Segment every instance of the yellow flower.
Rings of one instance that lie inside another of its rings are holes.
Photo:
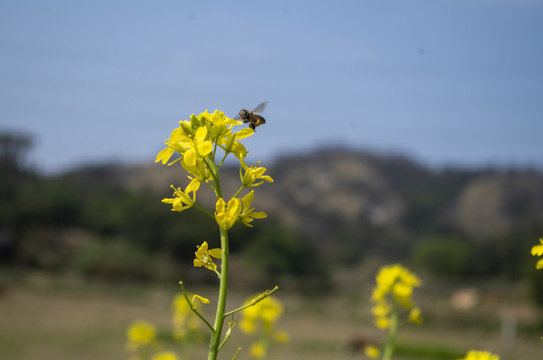
[[[252,334],[259,330],[261,330],[270,335],[274,335],[273,326],[275,322],[276,322],[283,312],[283,307],[280,301],[272,296],[268,296],[254,305],[247,308],[242,311],[242,318],[240,322],[240,327],[242,331],[248,334]],[[250,303],[252,299],[246,303],[246,304]]]
[[[408,320],[416,324],[420,324],[422,323],[422,319],[421,312],[420,308],[415,307],[413,308],[412,308],[409,314]]]
[[[217,223],[222,229],[227,230],[231,228],[235,223],[241,211],[240,199],[233,198],[226,204],[223,198],[218,198],[216,205],[216,211],[214,215]]]
[[[391,310],[390,306],[384,301],[380,301],[373,307],[372,308],[372,314],[378,317],[387,317],[389,314]]]
[[[459,359],[457,360],[500,360],[499,356],[498,356],[486,351],[478,351],[470,350],[467,354],[465,358]]]
[[[374,321],[375,325],[379,328],[383,330],[387,330],[390,325],[390,319],[387,317],[377,317]]]
[[[377,347],[373,346],[367,346],[364,348],[364,352],[367,357],[375,359],[379,357],[380,353],[379,349]]]
[[[258,359],[264,358],[266,351],[264,345],[263,346],[262,342],[259,341],[254,343],[253,343],[250,349],[250,353],[251,357]]]
[[[278,342],[281,343],[286,343],[290,341],[290,337],[288,333],[284,331],[278,331],[273,335],[273,339]]]
[[[204,125],[200,125],[201,121],[193,114],[190,121],[180,121],[180,126],[172,131],[170,138],[165,140],[167,147],[159,152],[156,158],[155,163],[160,161],[164,164],[167,162],[176,151],[183,156],[183,160],[190,166],[194,166],[196,162],[211,153],[213,149],[212,142],[208,139],[208,128]],[[182,158],[178,158],[167,165],[171,165]]]
[[[217,267],[212,258],[221,259],[222,256],[221,249],[217,248],[208,250],[208,244],[204,241],[201,246],[199,246],[197,251],[195,252],[194,267],[204,267],[212,271],[216,271]]]
[[[251,208],[251,205],[254,198],[254,190],[253,190],[242,198],[243,209],[240,214],[240,221],[245,225],[252,228],[251,222],[255,219],[260,219],[268,217],[265,212],[254,212],[254,208]]]
[[[421,312],[419,308],[414,307],[411,299],[414,287],[420,286],[422,282],[418,277],[410,272],[399,264],[382,267],[376,277],[376,286],[374,289],[371,300],[375,304],[372,308],[372,313],[375,317],[374,322],[376,326],[382,329],[387,329],[390,325],[390,318],[392,315],[392,310],[397,307],[390,304],[392,302],[405,309],[410,311],[408,317],[409,321],[419,324],[422,322]]]
[[[134,351],[141,347],[151,344],[156,338],[156,329],[150,322],[139,320],[132,323],[127,330],[126,334],[127,338],[127,349]]]
[[[206,110],[205,112],[199,114],[197,117],[201,124],[207,126],[209,130],[211,136],[215,139],[223,139],[231,134],[231,130],[233,126],[242,124],[242,121],[235,120],[228,117],[222,111],[216,110],[212,113]]]
[[[243,158],[240,158],[241,167],[240,168],[240,175],[241,181],[243,186],[250,187],[255,187],[260,185],[264,183],[264,181],[272,183],[273,179],[267,175],[263,175],[267,168],[261,167],[254,167],[254,165],[248,166],[244,163]],[[242,174],[242,169],[244,169],[246,173]],[[254,182],[258,180],[264,180],[257,183]],[[257,165],[260,163],[258,161]]]
[[[160,200],[164,203],[172,204],[172,211],[181,212],[193,206],[195,201],[196,192],[201,184],[197,181],[192,180],[187,187],[183,193],[181,187],[176,188],[172,185],[171,187],[174,191],[174,198],[167,198]],[[192,197],[188,194],[192,191]]]
[[[189,166],[194,166],[198,160],[212,152],[213,148],[212,142],[206,139],[208,130],[206,126],[202,126],[197,128],[194,135],[194,138],[185,137],[181,137],[180,142],[182,146],[186,149],[184,153],[184,159],[185,163]]]
[[[174,352],[168,351],[163,351],[154,355],[151,359],[152,360],[180,360],[180,358]]]
[[[183,129],[180,125],[179,127],[173,130],[171,134],[170,138],[165,140],[166,148],[160,151],[157,155],[155,162],[160,162],[161,160],[162,164],[166,164],[171,157],[175,151],[182,153],[184,150],[180,143],[181,136],[185,136]],[[171,165],[174,163],[179,160],[179,159],[167,164]]]
[[[397,264],[390,266],[386,266],[381,269],[376,277],[376,281],[377,285],[372,295],[372,301],[378,301],[382,299],[388,294],[392,292],[394,296],[404,307],[409,308],[411,307],[410,299],[413,287],[417,287],[421,285],[420,279],[399,264]]]
[[[534,256],[542,256],[543,254],[543,238],[539,238],[540,244],[534,246],[531,250],[531,254]],[[539,259],[536,265],[536,269],[543,269],[543,259]]]

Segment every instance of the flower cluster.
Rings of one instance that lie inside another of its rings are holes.
[[[531,250],[531,254],[534,256],[542,256],[543,254],[543,238],[540,238],[539,240],[540,244],[534,246]],[[536,269],[543,269],[543,258],[541,259],[539,259],[536,265]]]
[[[486,351],[478,351],[470,350],[466,355],[466,357],[458,360],[501,360],[498,356]]]
[[[171,165],[179,162],[189,174],[190,181],[184,190],[180,187],[172,187],[174,197],[166,198],[161,201],[172,205],[172,211],[181,212],[194,206],[196,202],[196,193],[199,189],[202,182],[208,184],[217,196],[214,217],[218,225],[225,230],[230,229],[236,222],[240,222],[249,227],[254,219],[261,219],[267,216],[264,212],[255,212],[251,206],[254,196],[253,190],[241,198],[237,197],[244,188],[249,188],[258,186],[265,182],[273,182],[272,178],[265,174],[267,168],[251,165],[249,166],[243,161],[249,151],[238,141],[254,134],[254,130],[247,128],[234,131],[234,127],[243,123],[226,117],[224,113],[217,110],[213,113],[203,112],[198,115],[192,114],[189,121],[180,121],[179,125],[165,141],[166,148],[160,151],[156,158],[156,162]],[[223,198],[220,186],[218,171],[229,153],[236,155],[240,162],[240,172],[241,188],[227,201]],[[224,155],[220,162],[216,163],[217,152],[220,148]]]
[[[395,315],[400,307],[409,311],[408,320],[414,323],[421,323],[422,319],[420,309],[414,305],[411,299],[413,288],[421,285],[421,280],[399,264],[389,266],[386,266],[381,269],[376,277],[376,286],[371,297],[371,301],[375,304],[372,309],[372,312],[375,317],[375,325],[382,329],[386,329],[390,326],[391,316]]]
[[[240,322],[240,329],[245,333],[251,335],[256,335],[258,339],[252,344],[250,351],[252,357],[258,359],[265,358],[271,340],[279,342],[287,342],[289,338],[287,333],[275,330],[275,324],[283,312],[283,307],[280,301],[273,297],[269,296],[261,300],[252,306],[245,308],[242,312],[242,318]],[[246,302],[247,305],[255,302],[255,299]]]

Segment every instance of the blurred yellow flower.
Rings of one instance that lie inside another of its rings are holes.
[[[242,318],[240,322],[240,328],[243,333],[256,336],[259,340],[254,343],[251,348],[251,356],[258,359],[266,357],[271,339],[277,342],[285,342],[289,341],[289,335],[285,331],[275,331],[275,324],[283,312],[283,306],[279,300],[271,296],[266,297],[260,301],[261,296],[249,300],[244,304],[256,304],[245,308],[242,312]]]
[[[364,348],[364,352],[367,357],[374,359],[378,358],[380,354],[380,352],[378,348],[374,346],[367,346]]]
[[[274,325],[283,312],[283,307],[280,301],[274,297],[268,296],[254,305],[247,308],[242,311],[242,318],[240,322],[240,329],[247,334],[253,334],[258,331],[262,331],[267,335],[273,337],[276,333],[274,329]],[[286,333],[282,333],[280,337],[285,338]],[[252,299],[246,303],[247,305]]]
[[[422,324],[421,309],[417,307],[413,307],[415,308],[412,308],[409,314],[408,320],[413,323],[418,324]]]
[[[371,300],[375,304],[372,308],[372,313],[375,318],[375,325],[381,329],[387,329],[390,325],[390,316],[392,316],[392,309],[398,306],[410,311],[409,316],[409,321],[419,324],[422,322],[421,312],[419,308],[414,307],[411,299],[414,287],[418,287],[422,284],[421,280],[415,275],[399,264],[387,266],[382,267],[376,277],[376,286],[374,289]]]
[[[169,351],[163,351],[161,352],[160,352],[151,357],[151,360],[180,360],[176,353]]]
[[[264,358],[266,353],[265,347],[261,341],[253,343],[250,349],[250,353],[251,357],[258,359]]]
[[[534,256],[542,256],[543,254],[543,238],[540,238],[539,240],[540,244],[534,246],[531,250],[531,254]],[[539,259],[536,265],[536,269],[543,269],[543,258],[541,259]]]
[[[500,360],[499,356],[493,354],[489,352],[483,351],[478,351],[470,350],[467,354],[465,358],[459,359],[457,360]]]
[[[141,347],[143,347],[152,344],[156,337],[156,329],[151,323],[141,320],[137,320],[132,323],[129,327],[126,332],[127,342],[126,346],[128,350],[134,351]]]
[[[278,331],[273,335],[273,339],[278,342],[281,343],[286,343],[290,341],[290,337],[288,333],[284,331]]]

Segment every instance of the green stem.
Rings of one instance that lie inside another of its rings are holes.
[[[397,331],[398,325],[398,309],[396,305],[395,305],[391,315],[390,320],[388,332],[388,338],[383,354],[382,360],[390,360],[392,357],[395,345]]]
[[[204,213],[208,216],[212,218],[213,219],[214,219],[214,215],[210,212],[203,208],[195,204],[193,204],[193,206]]]
[[[216,314],[215,321],[213,328],[214,329],[211,340],[209,349],[208,360],[216,360],[221,342],[221,335],[225,317],[225,308],[227,295],[229,254],[228,245],[228,231],[220,228],[221,246],[222,254],[221,271],[219,295]]]
[[[248,304],[226,313],[225,316],[230,316],[247,308],[255,305],[259,302],[263,300],[267,297],[269,296],[278,289],[278,286],[275,286],[272,290],[268,290],[263,293],[254,299]]]

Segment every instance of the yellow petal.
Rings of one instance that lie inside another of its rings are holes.
[[[201,156],[205,156],[212,152],[213,146],[211,141],[206,141],[204,142],[203,142],[197,146],[199,155]]]
[[[539,256],[543,255],[543,245],[535,245],[531,250],[531,254],[534,256]]]
[[[173,154],[174,152],[174,150],[168,147],[160,151],[157,155],[155,162],[158,162],[161,161],[163,165],[164,164],[168,161]]]
[[[254,190],[252,190],[246,195],[242,198],[243,208],[244,211],[248,210],[250,207],[253,201],[254,197]]]
[[[196,151],[192,148],[188,150],[187,150],[184,155],[184,159],[185,163],[189,166],[194,166],[196,163]]]
[[[208,254],[213,257],[219,259],[223,258],[222,257],[222,253],[221,249],[217,248],[213,249],[208,250]]]
[[[205,304],[209,304],[211,302],[206,298],[198,295],[194,295],[192,301],[194,304],[194,300],[197,299],[201,302]]]
[[[205,126],[201,126],[196,130],[195,137],[195,141],[198,143],[203,143],[207,135],[207,127]]]
[[[245,128],[236,132],[236,139],[243,139],[248,137],[254,134],[254,132],[253,130],[249,128]]]

